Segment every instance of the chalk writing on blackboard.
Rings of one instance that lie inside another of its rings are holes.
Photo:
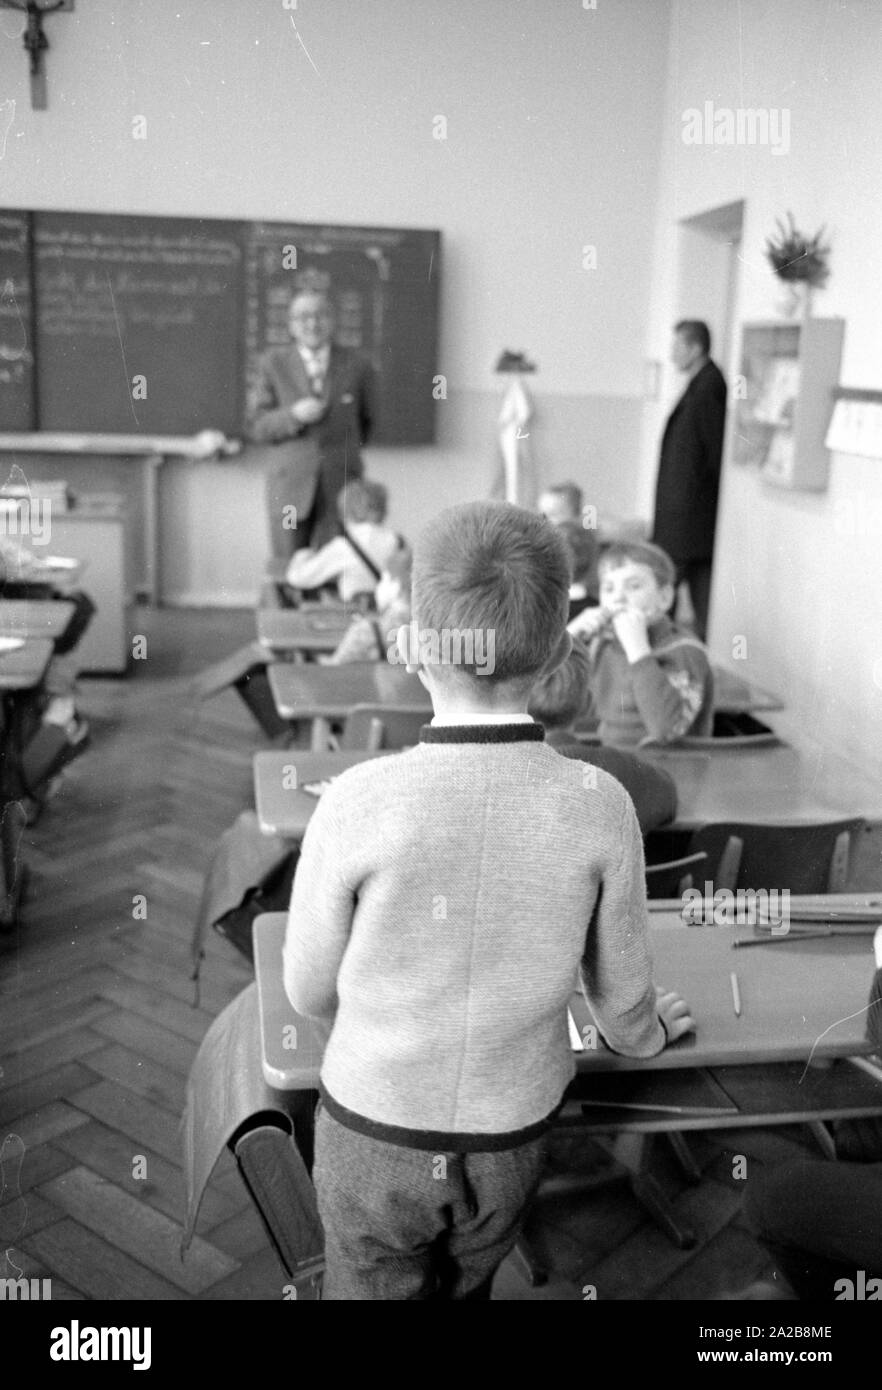
[[[33,349],[31,320],[32,306],[30,272],[30,235],[28,214],[10,211],[0,214],[0,427],[7,429],[28,429],[33,427]]]
[[[108,234],[99,231],[37,230],[37,244],[41,267],[39,314],[41,332],[55,336],[116,337],[131,326],[144,325],[157,330],[194,325],[204,306],[204,301],[226,296],[230,271],[238,265],[241,250],[233,241],[207,237],[195,241],[189,237],[132,232]],[[150,267],[181,267],[181,274],[149,274]]]

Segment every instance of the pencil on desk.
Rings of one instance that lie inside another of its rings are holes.
[[[611,1110],[626,1110],[643,1111],[666,1114],[689,1115],[726,1115],[739,1113],[737,1106],[696,1106],[686,1105],[682,1106],[648,1103],[593,1100],[580,1098],[578,1104],[583,1108],[587,1107]]]
[[[741,999],[738,978],[736,972],[731,972],[730,977],[732,992],[734,1011],[736,1017],[741,1017]]]
[[[737,939],[731,944],[733,949],[756,946],[765,946],[775,944],[781,944],[790,942],[836,936],[841,934],[833,930],[822,930],[791,933],[787,933],[777,936],[745,938]]]

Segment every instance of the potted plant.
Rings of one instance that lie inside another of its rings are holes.
[[[806,318],[810,315],[812,291],[825,285],[830,273],[828,261],[830,247],[822,243],[824,226],[811,239],[797,230],[792,213],[787,213],[787,226],[776,218],[777,239],[767,238],[766,253],[775,273],[787,288],[787,295],[782,304],[783,312],[792,317],[801,307]]]

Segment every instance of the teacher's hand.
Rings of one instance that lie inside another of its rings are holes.
[[[314,423],[322,418],[326,410],[326,404],[323,400],[309,396],[296,401],[291,407],[291,413],[295,420],[302,424],[307,425]]]

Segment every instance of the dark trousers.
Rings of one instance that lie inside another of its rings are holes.
[[[712,564],[711,560],[698,560],[694,561],[676,562],[677,570],[677,583],[685,583],[689,591],[690,599],[694,613],[696,634],[702,641],[706,640],[711,582]]]
[[[314,1180],[326,1240],[323,1298],[332,1301],[488,1300],[494,1273],[514,1244],[542,1173],[547,1145],[544,1137],[510,1150],[461,1154],[413,1149],[363,1135],[340,1124],[322,1106],[316,1122]]]
[[[853,1163],[808,1160],[789,1162],[750,1182],[745,1199],[746,1215],[757,1236],[767,1248],[801,1300],[836,1301],[836,1281],[849,1278],[855,1285],[862,1270],[866,1279],[882,1277],[882,1163]]]

